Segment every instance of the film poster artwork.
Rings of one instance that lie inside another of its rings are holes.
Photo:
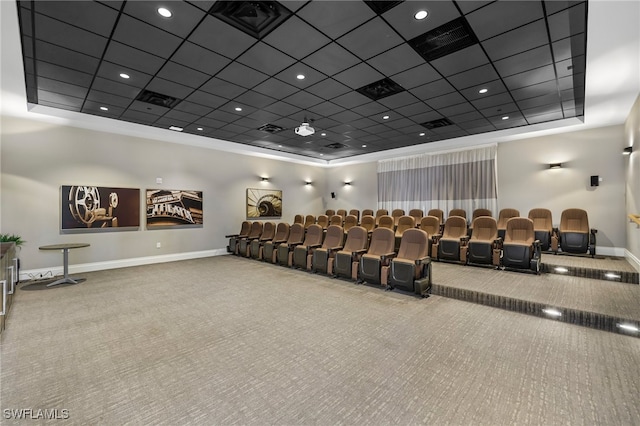
[[[268,190],[247,188],[247,195],[246,205],[247,211],[247,218],[282,217],[282,190]]]
[[[200,226],[203,224],[203,191],[174,190],[154,189],[147,189],[146,193],[147,207],[147,227],[159,227],[193,225]]]
[[[123,228],[140,227],[140,190],[129,188],[117,188],[93,186],[61,186],[62,205],[62,230],[74,230],[108,228]]]

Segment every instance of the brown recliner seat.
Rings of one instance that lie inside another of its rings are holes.
[[[479,216],[474,220],[472,233],[468,244],[467,259],[469,263],[478,264],[491,264],[498,267],[500,263],[500,253],[502,240],[498,237],[497,222],[493,217],[487,216]]]
[[[332,264],[335,253],[343,248],[344,235],[345,235],[343,228],[338,225],[331,225],[327,230],[325,238],[322,247],[313,250],[312,256],[309,256],[308,261],[308,268],[315,272],[319,271],[327,273],[329,272],[328,268],[330,261]]]
[[[355,226],[358,226],[358,218],[354,215],[349,215],[345,217],[343,229],[345,234],[347,233],[349,229]]]
[[[371,209],[366,209],[362,210],[362,217],[367,216],[367,215],[375,217],[374,211]]]
[[[306,229],[311,225],[316,223],[316,217],[313,215],[307,215],[305,216],[304,229]]]
[[[251,258],[258,259],[260,258],[261,249],[267,241],[271,241],[275,237],[276,225],[274,222],[266,222],[263,227],[263,231],[259,239],[255,239],[250,242],[249,250],[249,254],[248,254]]]
[[[368,231],[363,227],[357,226],[352,228],[348,231],[346,241],[342,250],[338,251],[335,255],[333,264],[329,263],[327,267],[327,273],[332,274],[336,277],[340,276],[354,279],[357,279],[357,266],[361,255],[366,252],[368,245]]]
[[[336,211],[336,215],[341,216],[343,220],[347,215],[347,211],[344,209],[339,209]]]
[[[433,216],[438,218],[441,225],[444,223],[444,213],[442,210],[438,209],[430,209],[427,214],[427,216]]]
[[[331,216],[329,222],[329,226],[334,225],[342,226],[343,218],[342,216],[336,214],[336,215]]]
[[[485,216],[489,216],[492,217],[492,213],[491,210],[482,208],[478,208],[473,211],[472,216],[471,222],[469,225],[468,231],[468,235],[471,236],[473,228],[473,224],[476,218]]]
[[[313,250],[322,246],[324,235],[324,231],[318,223],[309,227],[306,232],[304,240],[301,244],[293,246],[293,251],[289,247],[289,253],[288,266],[293,266],[305,269],[308,269],[308,257],[312,254]]]
[[[227,247],[227,253],[236,253],[236,247],[239,239],[247,237],[251,229],[251,222],[247,221],[243,221],[241,225],[241,231],[237,234],[230,234],[225,236],[225,238],[229,238],[229,244]]]
[[[330,217],[336,214],[335,210],[331,209],[327,209],[325,212],[325,215],[329,217]]]
[[[415,218],[411,216],[405,216],[401,216],[398,220],[396,227],[395,234],[395,248],[398,249],[404,232],[409,229],[415,228]]]
[[[393,230],[388,228],[378,227],[372,232],[369,248],[366,253],[361,256],[359,264],[358,275],[359,282],[366,282],[376,284],[387,284],[382,282],[382,267],[387,266],[391,258],[395,256],[394,247],[395,239]]]
[[[516,217],[520,217],[520,212],[516,209],[508,208],[500,210],[497,222],[498,232],[498,236],[504,240],[505,236],[506,228],[507,221],[512,218]]]
[[[521,217],[515,217],[508,220],[506,226],[505,238],[503,244],[503,250],[502,265],[507,268],[525,269],[529,269],[536,273],[539,273],[540,267],[540,246],[539,241],[535,240],[535,234],[532,220]]]
[[[394,230],[395,226],[395,223],[394,218],[388,215],[384,215],[378,218],[377,228],[387,228],[393,230]]]
[[[252,240],[257,239],[261,236],[263,229],[263,223],[259,221],[254,221],[251,226],[251,230],[247,236],[243,238],[240,238],[236,247],[236,255],[248,256],[249,245]]]
[[[558,234],[560,247],[563,252],[579,254],[588,252],[594,257],[596,253],[596,230],[589,228],[588,216],[585,210],[574,208],[563,210],[561,218]]]
[[[282,265],[287,266],[291,266],[290,253],[292,254],[295,246],[303,243],[305,236],[305,230],[303,226],[299,226],[299,224],[293,224],[290,229],[289,236],[286,242],[279,244],[275,253],[275,257],[273,260],[274,264],[276,261]],[[315,225],[314,223],[310,227]]]
[[[415,219],[415,223],[418,224],[419,224],[422,218],[423,216],[424,218],[424,211],[421,209],[411,209],[408,215],[413,217]]]
[[[328,216],[324,215],[320,215],[317,217],[317,221],[316,224],[320,225],[323,230],[327,230],[326,229],[329,225],[329,220]]]
[[[294,222],[293,220],[294,225],[296,223],[304,224],[304,219],[303,215],[299,214],[297,214],[294,217]]]
[[[375,216],[376,222],[376,226],[378,225],[380,217],[388,215],[388,210],[384,209],[378,209],[376,212]]]
[[[290,231],[290,225],[286,223],[282,222],[277,225],[275,234],[273,239],[264,243],[259,258],[264,261],[268,261],[275,264],[277,252],[277,248],[280,244],[284,243],[288,240]],[[292,225],[300,228],[304,233],[304,229],[303,224],[297,223]]]
[[[464,209],[456,209],[458,208],[450,210],[448,217],[457,216],[464,218],[466,220],[467,217],[466,212]]]
[[[426,296],[431,286],[431,266],[430,259],[428,255],[429,237],[426,232],[420,229],[413,228],[406,230],[403,234],[399,250],[397,256],[391,260],[388,277],[388,289],[398,288],[407,291],[413,292],[420,295]],[[382,274],[384,279],[385,274],[383,270]]]
[[[546,251],[550,250],[554,251],[558,251],[558,238],[554,231],[551,211],[544,208],[534,208],[529,211],[528,218],[533,221],[534,227],[535,239],[540,241],[541,250]]]
[[[419,228],[426,232],[429,237],[428,254],[431,258],[438,253],[432,253],[432,246],[435,241],[441,237],[441,227],[439,218],[435,216],[424,216],[421,220]]]
[[[394,218],[394,226],[397,226],[399,218],[403,216],[405,216],[405,211],[402,209],[394,209],[392,212],[391,216]]]
[[[445,221],[444,230],[441,237],[436,241],[432,249],[432,253],[437,253],[438,260],[449,260],[466,262],[465,256],[466,252],[466,243],[468,240],[466,219],[460,216],[451,216]]]
[[[359,221],[360,217],[360,211],[357,209],[353,209],[349,210],[348,216],[350,215],[355,216],[357,221]]]
[[[376,224],[376,220],[373,216],[369,215],[364,215],[361,220],[359,225],[366,229],[367,232],[372,232],[374,228],[375,230]]]

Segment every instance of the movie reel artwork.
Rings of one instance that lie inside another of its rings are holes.
[[[62,230],[79,229],[125,228],[140,227],[140,189],[116,188],[92,186],[62,186],[61,190],[62,204],[62,220],[61,226]]]
[[[246,206],[247,210],[247,218],[282,217],[282,190],[268,190],[247,188],[247,195]]]

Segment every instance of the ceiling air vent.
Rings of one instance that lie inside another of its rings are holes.
[[[403,1],[380,0],[368,0],[370,1],[365,0],[365,2],[372,10],[378,14],[382,14],[387,11],[391,9],[401,3]]]
[[[411,47],[427,61],[432,61],[472,45],[478,43],[477,38],[464,17],[461,17],[436,28],[413,39],[408,42]]]
[[[217,1],[208,12],[212,15],[253,37],[259,39],[264,37],[284,21],[291,16],[292,12],[282,5],[275,1]]]
[[[136,98],[136,100],[163,107],[168,108],[172,108],[182,100],[166,95],[147,90],[142,90]]]
[[[336,143],[338,142],[330,144],[324,146],[327,148],[332,149],[341,149],[346,147],[347,145],[340,143]]]
[[[282,131],[283,129],[282,127],[272,124],[267,123],[258,128],[257,130],[262,131],[273,134]]]
[[[404,88],[389,78],[385,78],[355,90],[362,94],[375,101],[384,98],[401,92],[405,90]]]
[[[448,126],[454,124],[449,119],[445,118],[440,118],[442,119],[438,119],[427,122],[421,123],[421,125],[428,129],[433,129]]]

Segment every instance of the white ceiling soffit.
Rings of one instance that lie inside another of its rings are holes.
[[[619,124],[623,124],[640,90],[640,1],[589,0],[585,106],[584,124],[576,118],[546,123],[521,129],[516,128],[485,134],[476,135],[368,154],[342,159],[327,161],[219,140],[212,147],[211,139],[147,126],[35,105],[27,105],[18,27],[16,2],[11,1],[0,1],[1,44],[0,76],[2,96],[0,100],[0,110],[3,115],[23,117],[65,125],[200,147],[317,166],[339,166],[420,153],[447,150],[496,142],[506,142],[525,138]]]

